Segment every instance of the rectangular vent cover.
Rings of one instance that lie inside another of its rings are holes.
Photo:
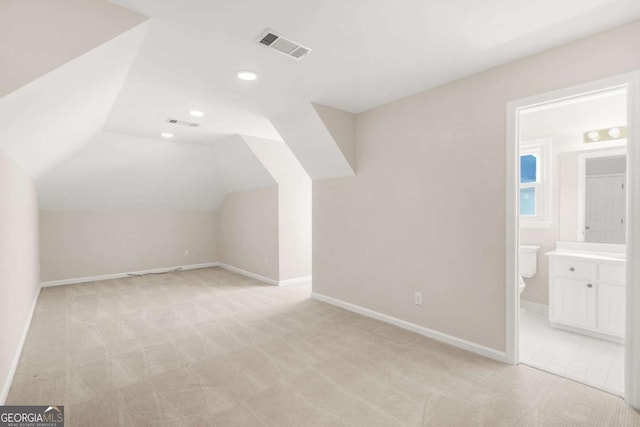
[[[189,122],[171,118],[167,118],[166,121],[168,123],[174,124],[191,127],[197,127],[200,125],[197,123]]]
[[[291,40],[286,38],[272,30],[266,29],[256,40],[256,42],[297,60],[301,59],[309,53],[311,49]]]

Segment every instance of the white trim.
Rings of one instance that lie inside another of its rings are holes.
[[[41,291],[41,286],[38,286],[37,292],[30,309],[26,324],[24,326],[22,335],[17,348],[5,382],[0,393],[0,406],[5,405],[17,368],[28,333],[38,299]]]
[[[626,309],[625,362],[625,399],[630,406],[640,410],[640,261],[640,175],[640,97],[640,71],[632,72],[533,96],[507,103],[506,168],[506,285],[506,345],[508,362],[514,364],[518,363],[518,322],[519,300],[517,271],[519,230],[517,178],[518,152],[518,112],[522,109],[544,104],[553,101],[575,98],[587,94],[594,94],[615,88],[627,88],[627,126],[627,183],[627,217]]]
[[[552,225],[552,221],[529,221],[524,220],[520,221],[520,228],[541,229],[550,229]]]
[[[280,281],[273,279],[253,273],[227,264],[221,263],[217,263],[219,267],[220,267],[233,272],[264,282],[271,285],[278,286]]]
[[[302,283],[311,282],[313,276],[306,276],[284,280],[280,281],[263,276],[226,264],[218,262],[210,262],[208,263],[196,264],[181,266],[159,268],[123,273],[117,273],[104,275],[83,277],[50,281],[42,282],[40,286],[46,287],[66,285],[108,280],[133,277],[130,275],[141,275],[153,273],[161,273],[179,268],[182,271],[205,268],[218,267],[264,282],[271,285],[280,286],[285,286],[294,285]]]
[[[532,302],[520,299],[520,308],[524,309],[531,312],[548,315],[549,313],[549,309],[548,305]]]
[[[295,278],[278,281],[278,280],[273,279],[244,270],[227,264],[221,263],[217,263],[219,267],[223,268],[230,271],[261,281],[271,285],[278,286],[287,286],[310,282],[311,282],[313,276],[306,276]]]
[[[518,354],[519,345],[518,341],[519,335],[519,278],[518,267],[519,245],[519,169],[520,164],[518,143],[519,123],[518,104],[510,101],[507,105],[506,176],[506,362],[512,365],[517,365],[519,358]]]
[[[537,181],[533,183],[522,183],[518,181],[520,189],[529,187],[536,189],[536,198],[535,202],[536,212],[535,216],[520,216],[520,228],[551,228],[552,192],[551,161],[552,155],[551,138],[547,137],[539,139],[524,141],[519,144],[518,158],[529,153],[537,156]]]
[[[310,298],[327,303],[346,310],[384,322],[435,340],[503,363],[506,361],[506,353],[449,335],[393,317],[353,304],[331,297],[316,293],[312,293]]]
[[[216,267],[220,264],[217,262],[210,262],[208,263],[196,264],[181,266],[167,267],[123,273],[118,273],[103,275],[66,279],[42,282],[40,286],[45,287],[66,285],[90,282],[126,278],[132,277],[129,275],[140,275],[152,273],[160,273],[168,270],[172,270],[178,268],[182,270],[189,270],[214,267]]]
[[[289,279],[279,281],[278,284],[280,286],[287,286],[305,283],[311,282],[312,280],[312,276],[304,276],[302,277],[301,277]]]
[[[627,118],[627,138],[628,142],[627,151],[627,199],[626,272],[626,323],[625,346],[625,399],[633,408],[640,409],[640,265],[638,261],[640,256],[640,146],[640,83],[640,71],[626,74],[628,111]]]

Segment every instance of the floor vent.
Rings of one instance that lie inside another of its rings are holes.
[[[311,49],[291,40],[286,38],[272,30],[266,29],[256,40],[256,42],[262,45],[273,49],[296,60],[300,60],[309,53]]]
[[[200,125],[197,123],[189,122],[171,118],[167,118],[166,121],[168,123],[174,124],[191,127],[197,127]]]

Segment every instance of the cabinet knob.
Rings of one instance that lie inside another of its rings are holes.
[[[594,285],[590,283],[588,284],[587,285],[588,288],[592,288],[593,286]]]
[[[570,267],[569,269],[572,273],[573,271],[574,273],[575,269],[574,267]]]

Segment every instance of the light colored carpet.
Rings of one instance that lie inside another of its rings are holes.
[[[7,404],[65,404],[66,426],[233,426],[240,425],[305,426],[390,426],[411,425],[442,426],[639,426],[640,416],[617,397],[525,366],[512,367],[489,360],[367,318],[309,299],[309,286],[271,287],[216,267],[170,274],[47,288],[43,288]]]

